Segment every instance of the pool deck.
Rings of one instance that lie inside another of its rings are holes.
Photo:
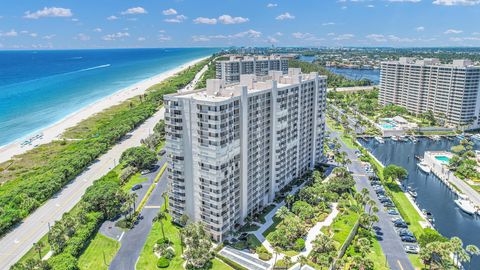
[[[448,187],[455,193],[458,195],[461,194],[465,195],[475,206],[477,210],[480,209],[480,194],[476,191],[463,180],[455,176],[453,172],[450,170],[445,162],[436,158],[436,156],[445,156],[450,158],[453,156],[452,153],[444,151],[427,151],[424,155],[424,159],[425,163],[429,166],[433,174],[434,174]]]

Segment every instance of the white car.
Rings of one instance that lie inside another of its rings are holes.
[[[417,254],[418,254],[420,249],[418,245],[404,245],[404,249],[406,253]]]

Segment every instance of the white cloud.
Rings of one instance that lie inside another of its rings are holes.
[[[34,38],[38,36],[38,34],[36,33],[31,33],[29,34],[31,37],[35,37]]]
[[[192,40],[195,42],[205,42],[210,41],[216,39],[225,39],[229,40],[233,39],[246,38],[254,39],[262,37],[262,33],[258,31],[250,29],[246,31],[228,35],[212,35],[208,36],[204,35],[196,35],[192,36]]]
[[[272,36],[268,36],[267,38],[267,42],[270,43],[277,43],[279,42],[277,38],[276,40],[276,38]]]
[[[296,33],[292,33],[292,36],[295,38],[300,39],[304,39],[314,37],[314,35],[310,33],[294,32]]]
[[[480,0],[437,0],[433,1],[433,4],[439,5],[450,6],[455,6],[460,5],[467,6],[471,6],[475,5],[480,4]]]
[[[328,26],[335,25],[335,23],[333,22],[326,22],[321,24],[323,25],[321,26]]]
[[[370,34],[365,37],[369,39],[370,39],[376,42],[386,42],[387,40],[385,36],[380,34]]]
[[[268,3],[267,6],[269,8],[277,7],[279,5],[275,3]]]
[[[95,32],[102,32],[102,29],[100,28],[96,28],[92,30]]]
[[[187,17],[183,15],[178,15],[173,18],[167,19],[166,19],[163,21],[170,23],[181,23],[187,19]]]
[[[176,15],[177,13],[177,11],[175,9],[171,8],[167,9],[162,11],[163,15]]]
[[[170,41],[172,38],[169,36],[162,34],[161,33],[158,37],[158,40],[163,42],[164,41]]]
[[[90,36],[87,35],[83,33],[80,33],[76,35],[75,39],[83,41],[87,41],[90,40]]]
[[[355,36],[352,34],[342,34],[337,36],[333,39],[336,40],[348,40],[353,38]]]
[[[18,33],[13,29],[7,32],[0,32],[0,37],[14,37],[18,36]]]
[[[375,6],[371,4],[367,5],[368,8],[374,8]]]
[[[74,18],[70,19],[74,22],[78,22],[80,20],[76,18]]]
[[[144,37],[139,37],[138,36],[137,41],[144,41],[147,39]]]
[[[240,17],[233,17],[229,15],[223,15],[218,18],[218,21],[223,24],[238,24],[248,22],[249,20],[248,18]]]
[[[24,18],[31,19],[38,19],[42,17],[69,17],[73,16],[73,14],[70,9],[65,8],[53,7],[45,7],[41,10],[39,10],[35,12],[26,11],[24,17]]]
[[[132,7],[134,8],[130,8],[120,13],[123,15],[127,15],[140,14],[147,14],[147,11],[142,7]]]
[[[117,16],[113,15],[108,17],[107,16],[107,20],[116,20],[119,18]]]
[[[281,32],[276,32],[275,35],[278,36],[283,36],[283,33]]]
[[[425,27],[423,26],[419,26],[414,29],[418,32],[423,32],[425,29]]]
[[[461,30],[453,29],[449,29],[445,31],[444,34],[459,34],[464,32]]]
[[[288,12],[284,13],[276,17],[276,20],[280,20],[293,19],[295,18],[295,16],[290,14],[291,13]]]
[[[119,39],[122,39],[130,36],[131,35],[127,32],[116,32],[118,33],[109,34],[102,37],[103,40],[107,41],[111,41]]]
[[[208,24],[213,25],[217,23],[217,19],[213,18],[212,18],[199,17],[195,19],[192,21],[196,24]]]
[[[422,1],[420,0],[387,0],[390,2],[398,2],[402,3],[402,2],[417,3]]]
[[[52,35],[46,35],[41,38],[43,39],[50,40],[54,38],[56,35],[54,34],[50,34]]]

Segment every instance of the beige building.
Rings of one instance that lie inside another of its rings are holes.
[[[168,166],[167,173],[169,181],[169,207],[174,218],[178,218],[185,213],[191,220],[203,222],[216,240],[221,241],[237,224],[241,224],[248,215],[254,214],[273,201],[275,194],[289,182],[310,170],[322,160],[325,125],[326,78],[315,73],[301,74],[299,69],[289,69],[288,74],[284,74],[280,71],[272,71],[266,76],[242,75],[238,84],[226,86],[223,80],[217,79],[207,80],[207,88],[199,90],[169,95],[165,96],[166,115],[165,113]]]
[[[226,84],[231,83],[239,82],[241,75],[251,74],[259,76],[265,76],[269,74],[269,71],[280,71],[284,74],[286,74],[288,70],[288,59],[278,55],[266,56],[252,56],[234,55],[230,56],[229,60],[219,61],[216,62],[216,78],[224,80]]]
[[[399,61],[382,62],[381,67],[379,101],[381,105],[394,104],[402,106],[417,115],[430,111],[437,117],[445,120],[446,125],[454,127],[465,126],[479,128],[480,100],[480,67],[474,66],[467,60],[454,60],[452,64],[441,64],[438,59],[430,59],[416,60],[412,58],[401,57]]]

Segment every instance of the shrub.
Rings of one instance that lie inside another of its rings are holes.
[[[303,238],[299,238],[295,241],[294,250],[299,251],[303,250],[305,247],[305,242]]]
[[[170,260],[174,258],[176,254],[174,248],[170,246],[171,247],[166,248],[165,253],[164,251],[164,255],[163,253],[162,256]]]
[[[51,270],[78,270],[78,262],[76,258],[69,254],[65,253],[62,254],[58,255],[57,255],[49,259],[48,263],[51,268]]]
[[[156,243],[157,245],[168,244],[170,243],[169,239],[165,237],[166,238],[161,238],[156,241]]]
[[[162,256],[162,257],[159,258],[157,262],[157,267],[160,268],[166,268],[168,267],[170,263],[169,259],[166,259],[168,258]]]
[[[272,257],[273,256],[269,253],[258,253],[259,260],[260,259],[264,261],[269,261]]]

